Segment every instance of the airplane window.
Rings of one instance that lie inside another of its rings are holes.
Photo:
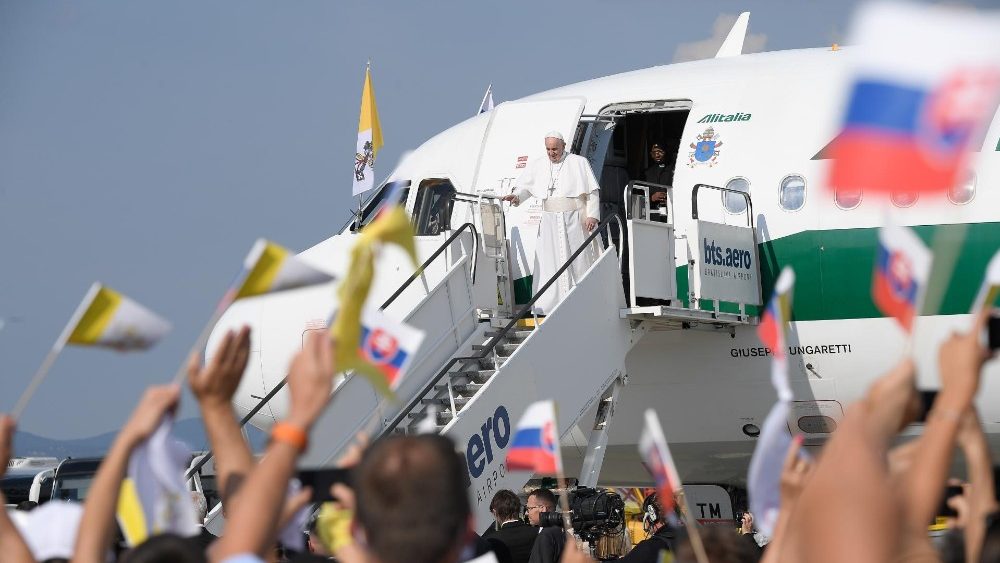
[[[804,204],[805,196],[805,180],[802,176],[793,174],[785,177],[780,183],[779,196],[779,203],[784,210],[791,211],[795,211],[801,209]]]
[[[837,187],[835,190],[835,199],[837,206],[845,210],[855,209],[860,203],[863,197],[863,191],[860,189],[846,189]]]
[[[893,191],[890,196],[893,204],[899,207],[909,207],[915,204],[918,199],[918,194],[913,191]]]
[[[735,194],[723,193],[723,203],[724,207],[729,213],[738,214],[744,212],[747,207],[747,203],[744,197]],[[728,181],[725,187],[729,189],[748,193],[750,188],[749,180],[742,177],[737,177]]]
[[[950,189],[948,195],[950,201],[958,205],[969,203],[975,195],[976,190],[977,178],[975,172],[970,172],[967,180],[963,183],[955,186]]]

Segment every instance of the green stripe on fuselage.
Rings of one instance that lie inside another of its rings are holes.
[[[878,232],[877,228],[808,231],[760,244],[759,249],[763,295],[768,298],[782,266],[790,265],[795,269],[796,277],[793,318],[798,321],[829,320],[883,317],[871,300],[871,283]],[[964,242],[955,263],[955,269],[938,311],[923,311],[923,314],[966,314],[979,288],[989,259],[1000,246],[1000,223],[968,223]],[[939,229],[941,237],[960,237],[964,225],[914,226],[915,233],[930,247]]]

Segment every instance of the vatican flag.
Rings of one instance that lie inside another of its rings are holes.
[[[77,320],[67,340],[68,344],[87,346],[99,346],[113,348],[121,351],[147,349],[153,345],[170,331],[170,324],[164,319],[118,292],[99,283],[94,283],[81,305]]]
[[[366,71],[361,104],[354,170],[353,195],[359,195],[374,187],[374,166],[377,153],[383,145],[383,141],[369,66]]]
[[[324,283],[332,281],[334,277],[307,264],[292,254],[290,250],[265,239],[258,239],[245,260],[241,282],[232,288],[230,297],[234,300]]]

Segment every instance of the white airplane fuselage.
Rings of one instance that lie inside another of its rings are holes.
[[[912,346],[921,387],[937,388],[937,344],[954,329],[968,326],[968,310],[990,257],[1000,246],[1000,121],[994,118],[982,149],[971,162],[973,197],[964,203],[965,187],[948,196],[922,196],[910,203],[902,193],[895,205],[863,193],[858,200],[827,185],[823,150],[834,138],[841,120],[850,50],[817,49],[756,54],[645,69],[562,87],[501,105],[442,132],[406,156],[389,179],[410,182],[407,204],[416,221],[418,192],[447,179],[458,193],[494,195],[510,194],[525,160],[544,157],[543,134],[561,130],[570,147],[590,160],[599,179],[606,164],[636,169],[654,140],[642,123],[677,124],[672,187],[673,222],[678,235],[692,234],[692,188],[696,185],[748,185],[753,210],[726,210],[719,192],[702,192],[698,199],[699,219],[732,225],[755,225],[760,273],[765,300],[781,267],[791,265],[797,273],[791,347],[791,379],[798,415],[789,424],[817,447],[848,404],[858,399],[873,379],[897,363],[906,347],[906,337],[893,320],[881,315],[870,300],[870,286],[877,231],[888,212],[895,222],[913,226],[956,264],[950,284],[931,311],[917,320]],[[776,397],[770,382],[770,357],[750,324],[732,331],[650,330],[623,360],[627,378],[611,423],[601,483],[625,485],[650,482],[635,453],[645,408],[656,408],[683,479],[688,482],[741,484],[756,441],[751,429],[761,426]],[[252,382],[243,385],[235,405],[243,412],[284,376],[286,358],[300,345],[302,328],[262,313],[258,301],[238,305],[219,327],[247,321],[257,326]],[[524,287],[532,266],[538,203],[505,209],[512,284]],[[337,274],[346,270],[346,251],[355,236],[347,230],[303,253],[304,258]],[[1000,370],[989,365],[980,392],[979,409],[993,445],[1000,445],[1000,403],[985,400],[1000,393]],[[372,302],[384,300],[410,271],[396,253],[380,260],[380,272],[393,271],[373,289]],[[578,470],[586,440],[586,423],[562,441],[569,474]],[[677,242],[676,267],[687,268],[689,256],[703,252],[700,241],[689,238]],[[286,402],[280,397],[252,422],[264,428],[284,414]],[[497,277],[482,274],[476,279],[477,295],[489,302],[497,292]],[[475,206],[455,204],[451,216],[452,228],[475,219]],[[422,260],[443,240],[438,233],[417,238]],[[551,354],[601,354],[573,347],[574,335],[566,333],[563,346]],[[632,129],[623,137],[624,149],[614,146],[613,130],[627,123]],[[284,307],[322,299],[319,290]],[[710,156],[699,152],[699,141],[713,140]],[[551,373],[572,387],[574,373]]]

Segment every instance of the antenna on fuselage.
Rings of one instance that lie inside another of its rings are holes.
[[[743,12],[738,17],[715,56],[715,58],[731,57],[741,55],[748,27],[750,12]]]

